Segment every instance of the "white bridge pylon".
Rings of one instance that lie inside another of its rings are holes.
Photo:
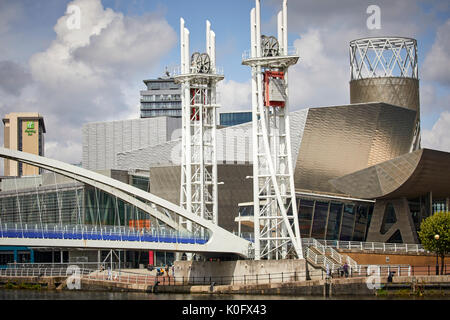
[[[250,66],[252,71],[253,175],[253,183],[255,259],[269,259],[304,258],[301,244],[294,183],[289,118],[288,89],[288,67],[298,62],[299,58],[296,51],[288,50],[287,32],[287,0],[283,1],[282,9],[277,15],[278,27],[278,37],[261,35],[260,18],[260,0],[256,0],[256,6],[250,12],[251,30],[251,50],[243,55],[242,64]]]
[[[180,206],[192,213],[218,225],[218,204],[216,142],[216,110],[219,106],[216,97],[216,85],[225,77],[217,72],[215,57],[215,35],[211,28],[210,22],[206,20],[206,51],[190,53],[189,44],[189,31],[185,26],[184,18],[180,18],[180,45],[181,65],[179,73],[174,76],[175,83],[181,83],[182,111],[182,148],[181,171]],[[186,228],[194,233],[198,233],[189,222],[185,222]]]
[[[94,187],[112,195],[130,204],[135,206],[143,211],[168,225],[176,230],[183,229],[180,225],[163,211],[167,211],[190,221],[208,230],[210,235],[209,241],[204,244],[199,244],[185,245],[176,243],[171,245],[167,244],[162,245],[161,250],[166,250],[196,252],[234,253],[244,257],[248,257],[250,242],[235,235],[209,221],[187,211],[183,208],[159,197],[135,187],[117,180],[89,170],[72,165],[56,160],[32,154],[0,147],[0,157],[32,165],[70,178]],[[53,240],[24,239],[22,240],[14,240],[14,244],[8,243],[8,245],[17,245],[26,241],[32,245],[48,245],[48,242]],[[120,244],[120,241],[111,241],[111,244],[104,242],[100,244],[97,240],[86,240],[94,246],[101,247],[113,245],[117,248],[122,248],[127,246],[127,244]],[[60,245],[86,247],[86,244],[80,245],[68,245],[71,243],[81,243],[84,241],[70,240],[57,240]],[[7,239],[1,239],[0,244],[6,244]]]

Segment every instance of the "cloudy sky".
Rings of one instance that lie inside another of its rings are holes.
[[[209,19],[216,34],[217,65],[224,67],[225,79],[220,85],[222,110],[250,110],[250,68],[241,65],[241,53],[249,48],[249,13],[254,4],[253,0],[167,0],[163,1],[77,0],[73,1],[51,0],[0,0],[0,116],[17,111],[32,111],[42,113],[46,122],[46,156],[72,163],[81,162],[81,126],[88,122],[139,118],[139,91],[145,87],[141,80],[161,76],[166,66],[171,70],[179,64],[179,18],[183,17],[191,35],[191,52],[204,50],[205,20]],[[290,104],[293,110],[309,107],[345,104],[349,103],[349,68],[348,45],[350,40],[368,36],[387,35],[412,37],[418,40],[420,91],[423,147],[450,151],[450,2],[446,0],[423,1],[415,0],[340,0],[290,0],[288,4],[289,45],[298,47],[300,56],[300,62],[291,69],[290,78],[291,93]],[[282,0],[264,0],[262,6],[262,34],[276,34],[276,15]],[[380,7],[381,30],[368,30],[366,22],[370,15],[366,13],[367,7],[374,4]],[[76,28],[73,8],[80,8],[80,28]]]

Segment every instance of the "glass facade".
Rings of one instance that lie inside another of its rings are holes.
[[[301,237],[331,240],[365,241],[367,236],[367,232],[371,219],[373,211],[373,202],[339,200],[337,199],[297,196],[298,215]],[[239,209],[240,216],[244,216],[253,215],[253,204],[241,205]]]
[[[341,203],[333,203],[333,201],[330,205],[330,209],[328,218],[326,239],[331,240],[338,239],[340,228],[342,216],[343,204]]]
[[[232,126],[241,124],[246,123],[252,121],[252,112],[250,111],[248,112],[236,112],[220,113],[219,118],[220,116],[220,125],[223,126]]]
[[[20,226],[38,227],[48,224],[75,225],[120,226],[131,227],[141,225],[147,228],[157,227],[162,230],[168,227],[140,209],[112,195],[90,186],[78,186],[50,189],[36,191],[32,190],[15,193],[8,192],[0,194],[0,224],[16,224]],[[148,179],[133,175],[132,180],[134,186],[143,189],[148,189]]]

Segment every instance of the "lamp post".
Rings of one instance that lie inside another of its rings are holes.
[[[436,275],[439,275],[439,266],[438,257],[438,253],[437,244],[436,247]],[[439,234],[436,234],[434,237],[436,241],[438,241],[440,237]]]

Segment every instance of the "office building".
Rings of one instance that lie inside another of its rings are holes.
[[[174,117],[181,117],[181,88],[180,84],[175,84],[174,79],[169,76],[167,71],[166,76],[155,79],[151,79],[143,81],[147,88],[147,90],[141,90],[141,98],[140,117],[143,118],[159,117],[163,116]]]

